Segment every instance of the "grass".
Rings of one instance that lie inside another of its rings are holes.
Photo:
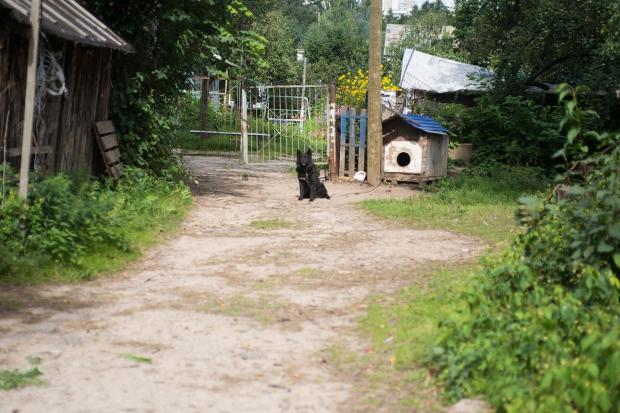
[[[274,218],[276,219],[259,220],[255,220],[250,223],[250,226],[256,229],[261,230],[273,230],[290,228],[293,225],[289,222],[280,218]]]
[[[475,272],[479,268],[479,264],[466,264],[458,266],[443,265],[432,269],[426,277],[427,283],[419,284],[405,288],[392,297],[373,297],[370,301],[367,313],[360,323],[361,330],[372,338],[374,351],[394,355],[397,368],[406,369],[420,365],[439,332],[439,323],[463,304],[458,298]]]
[[[33,385],[38,385],[42,384],[40,377],[43,373],[39,370],[38,366],[41,362],[40,357],[29,357],[28,360],[31,366],[30,368],[24,369],[14,369],[8,370],[0,369],[0,390],[10,390]]]
[[[479,266],[475,264],[452,265],[448,264],[433,264],[423,272],[415,274],[416,284],[401,290],[394,295],[374,296],[369,299],[367,312],[359,321],[358,327],[362,335],[371,341],[361,349],[352,350],[346,343],[335,343],[325,349],[321,355],[331,366],[347,377],[355,377],[357,398],[355,411],[372,411],[409,412],[413,411],[436,412],[445,412],[440,393],[430,373],[423,365],[424,359],[437,337],[441,320],[464,304],[458,298]]]
[[[120,356],[125,359],[134,362],[142,364],[152,364],[152,358],[136,355],[129,353],[121,353]]]
[[[127,245],[122,248],[115,244],[102,242],[97,243],[81,252],[76,262],[62,262],[58,260],[52,260],[44,250],[32,252],[28,249],[28,255],[18,255],[0,243],[0,252],[7,259],[4,263],[0,262],[0,285],[27,285],[51,282],[58,283],[73,283],[89,280],[101,275],[117,272],[139,257],[146,248],[161,240],[162,236],[172,233],[178,229],[191,205],[192,201],[188,188],[179,186],[173,187],[163,183],[151,184],[144,184],[130,182],[120,195],[110,190],[109,196],[117,199],[114,209],[116,215],[122,224],[117,226],[114,231],[121,234]],[[48,244],[66,242],[62,240],[47,238],[47,233],[34,234]],[[75,229],[74,232],[87,231],[83,229]],[[44,244],[40,240],[37,245]]]
[[[441,395],[424,363],[426,357],[440,334],[440,323],[451,314],[467,307],[461,296],[469,282],[482,265],[478,261],[464,264],[432,264],[424,273],[416,275],[416,283],[390,295],[371,297],[367,312],[359,323],[360,331],[373,342],[368,355],[357,360],[358,370],[365,372],[364,396],[368,405],[391,403],[389,411],[442,411]],[[537,170],[524,168],[504,168],[484,173],[477,171],[466,173],[456,178],[448,178],[437,185],[436,192],[424,192],[403,200],[371,200],[363,202],[363,208],[380,217],[422,229],[446,230],[477,237],[497,246],[507,243],[518,231],[514,218],[518,197],[545,191],[547,181]]]
[[[363,208],[380,217],[399,221],[416,228],[446,230],[477,237],[490,242],[501,242],[510,240],[517,232],[514,215],[519,197],[539,192],[545,189],[547,181],[538,170],[523,168],[507,168],[503,167],[486,174],[466,173],[456,178],[448,178],[437,185],[438,192],[432,193],[421,193],[406,199],[398,200],[394,199],[368,200],[362,204]]]

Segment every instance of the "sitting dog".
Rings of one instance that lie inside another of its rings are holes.
[[[305,154],[301,150],[297,150],[297,158],[296,169],[298,176],[300,192],[299,199],[300,201],[308,197],[311,203],[316,198],[322,198],[331,199],[324,184],[320,182],[319,175],[312,159],[312,152],[309,148]]]

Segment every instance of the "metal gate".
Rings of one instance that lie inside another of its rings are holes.
[[[321,85],[309,85],[303,86],[288,85],[284,86],[258,86],[247,89],[247,149],[249,162],[260,162],[284,160],[291,161],[296,155],[297,150],[305,151],[311,149],[315,160],[319,162],[327,162],[328,142],[327,138],[328,130],[328,87]]]
[[[244,158],[253,163],[276,161],[284,161],[289,162],[295,158],[297,150],[305,151],[311,148],[316,162],[327,162],[328,142],[328,87],[321,85],[291,85],[246,87],[244,94],[237,85],[231,82],[231,88],[226,87],[224,92],[210,92],[208,124],[206,130],[191,131],[200,136],[201,149],[211,152],[226,153]],[[246,119],[244,131],[244,118]]]

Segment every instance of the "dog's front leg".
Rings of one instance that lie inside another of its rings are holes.
[[[299,196],[298,200],[300,201],[304,199],[304,181],[303,181],[300,179],[298,180],[299,184]]]
[[[315,200],[316,196],[316,183],[311,181],[309,184],[310,190],[310,197],[309,201],[312,202]]]

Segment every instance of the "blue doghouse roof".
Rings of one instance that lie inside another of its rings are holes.
[[[419,129],[428,133],[435,134],[444,135],[448,133],[447,129],[439,123],[433,119],[427,116],[418,115],[410,114],[396,114],[387,120],[392,119],[397,116],[404,120],[407,124],[415,128]]]

